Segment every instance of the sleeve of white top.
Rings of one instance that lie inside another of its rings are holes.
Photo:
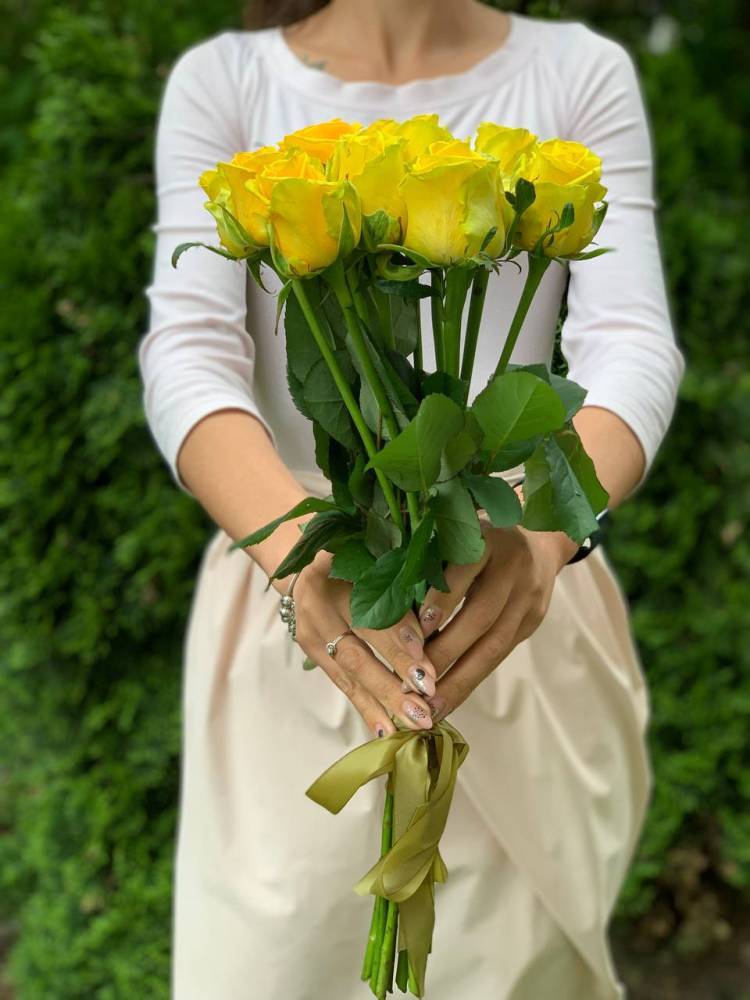
[[[246,268],[243,262],[232,262],[198,246],[185,251],[173,269],[170,258],[176,245],[194,240],[219,245],[215,225],[204,205],[206,197],[198,183],[199,174],[242,149],[243,135],[238,113],[237,84],[232,82],[234,50],[224,44],[228,36],[217,35],[185,50],[172,67],[163,92],[156,130],[154,162],[157,206],[155,253],[151,283],[145,290],[150,309],[149,325],[137,348],[143,388],[143,402],[149,428],[175,479],[183,492],[191,492],[177,473],[178,450],[192,427],[206,415],[225,408],[241,409],[259,419],[274,442],[273,432],[261,415],[252,395],[255,347],[246,329]]]
[[[668,305],[655,221],[651,137],[635,67],[625,48],[581,25],[581,45],[571,46],[577,62],[568,69],[566,86],[571,138],[584,143],[603,159],[602,181],[607,187],[608,213],[598,235],[596,244],[615,249],[595,259],[570,263],[567,318],[563,326],[561,346],[568,363],[570,377],[588,389],[586,404],[604,407],[622,418],[637,436],[645,452],[646,468],[639,485],[646,477],[671,420],[685,361],[676,343]],[[584,51],[591,50],[591,58],[580,58]]]

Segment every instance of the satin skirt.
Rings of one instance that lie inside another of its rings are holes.
[[[447,883],[436,885],[436,925],[426,979],[426,1000],[621,1000],[625,995],[609,953],[608,922],[639,838],[653,783],[645,739],[650,707],[642,668],[631,636],[626,603],[601,548],[559,573],[546,619],[449,718],[471,745],[460,771],[440,851],[449,871]],[[218,530],[207,545],[197,581],[185,639],[181,784],[173,901],[172,993],[174,1000],[362,1000],[371,994],[359,976],[371,913],[371,899],[356,895],[353,886],[378,858],[385,778],[367,783],[335,817],[305,796],[305,789],[335,760],[372,736],[354,708],[321,669],[302,671],[303,650],[291,640],[278,615],[279,596],[245,552],[229,551],[230,537]],[[329,485],[319,472],[295,474],[307,492],[326,496]]]

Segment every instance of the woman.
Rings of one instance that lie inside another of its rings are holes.
[[[617,252],[571,266],[563,347],[571,373],[590,393],[575,423],[615,508],[643,482],[671,418],[683,364],[670,324],[656,237],[648,127],[632,62],[620,46],[583,26],[510,15],[472,0],[334,0],[286,4],[276,24],[220,33],[188,49],[171,69],[157,131],[158,223],[150,324],[139,351],[148,422],[180,488],[194,495],[220,527],[204,555],[186,639],[182,784],[175,887],[173,984],[175,1000],[355,1000],[367,993],[357,976],[371,909],[351,888],[378,855],[384,784],[373,781],[335,818],[303,795],[311,780],[347,750],[394,729],[394,719],[416,729],[448,714],[470,742],[441,849],[451,876],[437,891],[437,921],[427,980],[428,1000],[607,1000],[624,995],[608,953],[607,923],[640,833],[651,781],[644,739],[649,704],[622,597],[601,549],[568,566],[576,547],[563,534],[486,527],[488,557],[476,566],[447,568],[451,594],[429,592],[421,610],[383,633],[359,629],[343,638],[333,660],[324,645],[347,628],[349,584],[327,579],[328,557],[324,552],[295,581],[299,644],[291,643],[277,610],[288,579],[266,589],[267,577],[298,537],[299,524],[289,523],[252,550],[227,552],[232,542],[287,510],[306,494],[328,492],[315,464],[311,429],[291,404],[285,380],[283,342],[274,335],[274,299],[247,281],[243,267],[200,252],[187,253],[172,270],[170,253],[181,241],[217,241],[196,180],[203,170],[314,122],[337,116],[360,123],[432,112],[457,136],[469,136],[484,119],[583,142],[601,156],[610,209],[599,239]],[[557,264],[547,271],[514,355],[515,362],[549,362],[566,274]],[[511,267],[490,282],[472,395],[483,385],[497,358],[496,330],[506,330],[523,281]],[[302,674],[304,653],[322,668]]]

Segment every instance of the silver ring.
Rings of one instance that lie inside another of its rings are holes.
[[[300,572],[295,572],[292,577],[285,593],[281,596],[279,614],[281,619],[287,626],[289,634],[292,640],[296,641],[296,616],[295,603],[292,595],[293,587]]]
[[[338,645],[341,640],[348,634],[353,634],[351,628],[348,628],[334,639],[326,644],[326,652],[330,657],[335,659]]]

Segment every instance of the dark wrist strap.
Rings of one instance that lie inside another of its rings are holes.
[[[599,526],[589,537],[582,542],[577,552],[568,561],[567,566],[577,562],[585,558],[602,542],[608,522],[609,516],[609,510],[606,508],[595,516]]]

